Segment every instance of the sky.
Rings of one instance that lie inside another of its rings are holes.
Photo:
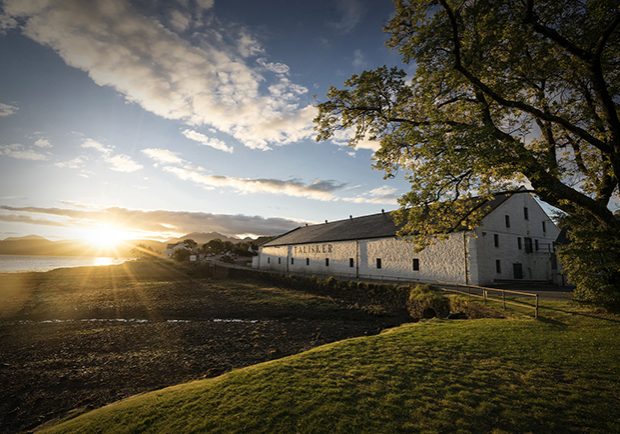
[[[329,86],[341,87],[350,75],[382,65],[401,65],[398,53],[385,47],[386,35],[382,30],[394,11],[391,0],[184,0],[168,1],[92,0],[7,0],[0,2],[0,200],[0,238],[37,234],[53,239],[83,238],[96,229],[110,228],[128,238],[167,238],[195,231],[216,231],[229,235],[276,235],[308,222],[330,221],[397,208],[397,197],[408,190],[403,178],[385,180],[382,173],[372,168],[372,157],[379,144],[368,141],[353,149],[346,146],[346,136],[328,142],[316,142],[313,124],[317,103],[325,100]]]

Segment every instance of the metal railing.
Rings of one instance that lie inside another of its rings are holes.
[[[444,284],[439,288],[446,291],[483,299],[485,304],[489,301],[500,302],[505,310],[507,304],[535,310],[534,311],[534,318],[538,318],[539,314],[539,298],[538,294],[522,291],[493,288],[471,285],[456,285]],[[506,294],[511,294],[533,298],[534,305],[523,301],[506,298]],[[490,297],[488,292],[500,294],[502,298],[496,297]],[[466,287],[466,291],[462,289]]]

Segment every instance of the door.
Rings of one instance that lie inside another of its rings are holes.
[[[513,263],[513,278],[516,279],[523,279],[523,268],[521,263]]]

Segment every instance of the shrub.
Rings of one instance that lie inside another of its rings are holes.
[[[417,320],[435,317],[445,318],[450,312],[450,307],[449,300],[438,291],[429,285],[418,284],[410,290],[407,301],[407,310],[412,319]]]

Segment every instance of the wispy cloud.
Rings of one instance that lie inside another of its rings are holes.
[[[358,68],[364,68],[368,65],[365,57],[362,50],[360,49],[355,49],[353,55],[353,59],[352,63],[353,67]]]
[[[327,22],[327,25],[333,29],[343,33],[349,33],[358,25],[366,10],[360,0],[337,0],[335,3],[340,15],[339,19]]]
[[[133,160],[130,156],[123,154],[115,154],[114,152],[115,148],[113,146],[105,145],[91,138],[87,138],[81,145],[82,148],[87,149],[92,149],[100,153],[101,153],[103,160],[108,164],[110,169],[114,171],[130,173],[130,172],[134,172],[143,168],[143,166]]]
[[[335,200],[335,192],[343,188],[346,184],[330,180],[315,180],[308,183],[295,179],[285,180],[266,178],[246,178],[208,174],[204,168],[196,166],[181,158],[178,154],[166,149],[156,148],[149,148],[141,151],[160,165],[163,171],[174,175],[181,180],[189,181],[208,189],[221,188],[230,188],[241,193],[265,193],[307,198],[325,201]]]
[[[28,2],[21,0],[5,0],[4,9],[8,16],[21,22],[24,35],[55,50],[67,64],[87,72],[90,78],[99,85],[113,87],[130,101],[163,118],[181,120],[189,126],[210,126],[230,135],[248,147],[255,149],[268,149],[275,146],[299,141],[313,136],[312,120],[317,112],[314,106],[301,100],[293,82],[278,81],[281,86],[290,85],[292,98],[281,98],[262,89],[266,78],[262,73],[263,69],[250,59],[263,49],[247,31],[242,41],[230,41],[222,36],[227,25],[219,25],[217,20],[210,20],[203,24],[204,29],[192,33],[191,41],[168,29],[153,17],[140,14],[128,0],[89,1],[89,7],[84,7],[83,0],[66,0],[62,2],[47,0]],[[194,3],[203,12],[212,7],[213,1],[200,0]],[[356,13],[348,12],[343,22],[349,28],[356,20]],[[284,66],[273,63],[271,69],[283,71]]]
[[[267,60],[263,58],[258,58],[256,61],[258,64],[267,70],[273,72],[277,74],[289,74],[290,68],[285,64],[281,63],[277,63],[267,62]]]
[[[14,207],[5,205],[0,207],[0,221],[7,221],[56,226],[79,225],[85,226],[103,222],[119,226],[137,232],[137,235],[148,236],[171,237],[193,232],[207,232],[214,231],[229,235],[245,234],[250,233],[260,235],[273,235],[285,232],[301,225],[301,222],[289,219],[254,216],[159,210],[137,210],[117,207],[98,209],[45,208],[41,207]],[[48,218],[40,218],[29,216],[28,214],[40,215]]]
[[[35,149],[30,148],[25,146],[21,144],[10,144],[8,145],[0,145],[0,156],[4,156],[16,159],[38,161],[43,160],[47,160],[49,156]]]
[[[397,205],[399,196],[398,191],[396,188],[388,186],[382,186],[356,196],[342,198],[343,201],[355,203],[380,204]]]
[[[17,112],[19,108],[13,105],[2,103],[0,101],[0,117],[4,117],[9,116]]]
[[[33,145],[39,148],[50,148],[53,146],[48,138],[40,137],[42,138],[38,138],[33,144],[35,144]]]
[[[150,158],[160,163],[179,164],[183,163],[183,161],[178,155],[178,154],[169,150],[160,148],[148,148],[141,151]]]
[[[223,141],[216,138],[212,138],[205,135],[196,131],[190,129],[186,129],[181,132],[185,137],[189,139],[197,142],[203,145],[208,146],[221,151],[231,153],[233,152],[233,148],[227,145]]]

